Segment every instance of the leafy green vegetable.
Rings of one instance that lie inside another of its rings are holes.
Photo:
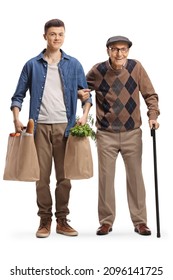
[[[92,127],[94,123],[94,120],[90,114],[88,117],[87,123],[84,125],[80,125],[76,124],[75,126],[70,129],[70,133],[72,136],[83,137],[91,137],[92,140],[96,141],[96,136],[95,132]],[[79,119],[78,117],[77,120]]]

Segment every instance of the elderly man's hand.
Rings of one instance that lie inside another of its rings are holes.
[[[78,91],[78,97],[82,102],[86,100],[90,97],[90,89],[81,89],[79,90]]]
[[[159,122],[158,124],[157,120],[149,120],[149,123],[150,129],[155,128],[153,129],[158,129],[159,127]]]

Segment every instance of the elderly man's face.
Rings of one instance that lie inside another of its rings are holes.
[[[123,69],[121,68],[125,65],[127,58],[127,57],[129,53],[129,47],[127,43],[123,42],[117,42],[112,44],[108,47],[107,52],[110,58],[111,62],[111,66],[115,69]]]

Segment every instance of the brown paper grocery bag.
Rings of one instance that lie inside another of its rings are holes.
[[[65,178],[77,180],[75,179],[87,179],[92,177],[93,175],[93,163],[91,150],[90,143],[88,137],[78,137],[70,135],[69,135],[66,146],[64,165]]]
[[[37,153],[35,145],[33,133],[28,133],[26,129],[20,133],[11,133],[8,138],[8,142],[7,149],[5,166],[3,178],[4,180],[21,181],[26,181],[30,182],[39,180],[40,176],[40,170],[38,160]]]

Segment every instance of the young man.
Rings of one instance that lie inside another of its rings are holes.
[[[95,90],[96,94],[96,115],[97,137],[98,160],[99,168],[99,198],[98,209],[100,226],[97,231],[97,235],[104,235],[112,231],[112,226],[114,222],[116,213],[115,206],[115,194],[114,187],[115,165],[118,154],[121,153],[123,159],[125,164],[127,183],[127,192],[128,202],[131,218],[136,232],[142,235],[150,235],[151,231],[147,226],[147,217],[145,195],[145,190],[141,167],[142,145],[141,119],[139,97],[139,92],[142,94],[148,109],[149,124],[150,128],[155,127],[156,130],[159,126],[157,119],[159,114],[158,103],[158,97],[146,72],[139,61],[132,59],[128,59],[129,50],[133,43],[127,38],[123,36],[115,36],[108,39],[106,45],[109,58],[107,61],[94,65],[87,75],[87,79],[88,85],[91,90]]]
[[[71,185],[70,180],[64,178],[64,158],[66,143],[70,128],[75,125],[76,119],[77,99],[79,94],[81,100],[87,100],[82,102],[84,109],[83,115],[79,120],[79,124],[85,124],[87,120],[88,114],[92,101],[88,92],[85,93],[79,90],[88,86],[87,85],[83,68],[78,60],[66,54],[61,48],[64,42],[65,34],[65,27],[63,22],[58,19],[53,19],[45,23],[44,30],[44,38],[47,43],[47,48],[42,51],[39,55],[26,62],[21,73],[16,90],[12,98],[11,108],[13,112],[15,129],[17,133],[22,130],[23,124],[19,119],[19,115],[27,90],[30,92],[30,99],[29,118],[34,120],[35,141],[40,165],[40,180],[36,182],[36,188],[38,211],[40,218],[40,224],[36,234],[37,237],[48,237],[51,231],[52,211],[52,200],[50,188],[50,178],[52,166],[52,160],[54,160],[56,178],[55,201],[55,214],[57,222],[56,232],[62,234],[70,236],[75,236],[79,233],[69,225],[66,217],[69,213],[68,207]]]

